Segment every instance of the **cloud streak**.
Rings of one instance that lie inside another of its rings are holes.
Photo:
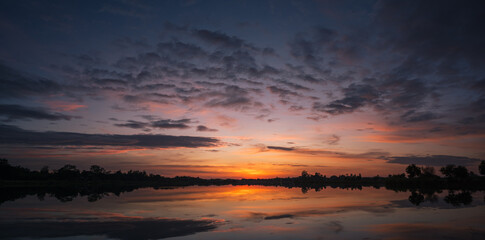
[[[7,119],[3,121],[23,120],[30,119],[55,121],[60,120],[70,120],[75,117],[70,115],[66,115],[61,113],[52,113],[45,109],[41,108],[35,108],[27,107],[19,105],[7,104],[0,104],[0,115]]]
[[[15,145],[40,146],[129,146],[136,147],[159,148],[169,148],[184,147],[188,148],[209,147],[216,147],[221,144],[219,140],[215,138],[183,136],[176,136],[156,134],[149,135],[149,134],[126,135],[112,134],[93,134],[66,132],[40,132],[25,130],[14,126],[4,125],[0,125],[0,129],[2,132],[2,136],[0,136],[0,144]]]
[[[432,155],[430,156],[402,156],[390,157],[388,161],[389,163],[408,164],[430,165],[433,166],[443,166],[451,164],[458,165],[474,165],[481,161],[481,159],[472,158],[459,156],[441,155]]]

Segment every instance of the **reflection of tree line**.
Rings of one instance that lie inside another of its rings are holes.
[[[456,192],[452,190],[450,190],[448,195],[444,197],[444,201],[447,203],[452,205],[456,207],[463,205],[468,205],[472,203],[473,199],[472,194],[471,196],[471,191],[460,191]],[[417,191],[412,191],[412,192],[408,199],[413,204],[417,206],[424,202],[429,202],[434,203],[438,201],[438,197],[437,194],[433,193],[424,193]]]
[[[472,202],[471,192],[485,190],[485,177],[477,175],[461,166],[448,165],[439,170],[446,177],[442,178],[436,175],[433,167],[420,167],[410,164],[406,169],[407,174],[390,175],[386,177],[364,177],[352,174],[328,177],[319,173],[312,175],[305,171],[298,177],[262,179],[203,179],[196,177],[176,177],[170,178],[152,174],[148,174],[144,171],[110,172],[99,166],[94,165],[88,170],[81,171],[72,165],[66,165],[59,169],[51,171],[47,166],[38,171],[34,171],[18,166],[11,166],[6,159],[0,159],[0,204],[6,201],[10,201],[32,195],[36,195],[41,200],[47,195],[55,197],[61,201],[70,201],[77,197],[87,197],[88,201],[96,201],[108,195],[114,195],[118,196],[122,193],[145,187],[160,188],[186,186],[233,185],[248,185],[281,186],[289,188],[298,187],[305,193],[312,189],[318,191],[328,187],[346,189],[361,189],[365,187],[384,188],[400,192],[412,192],[408,200],[417,206],[423,202],[437,202],[437,193],[441,193],[445,189],[450,189],[450,194],[444,198],[445,202],[456,206],[468,204]],[[479,166],[479,173],[485,176],[485,160]]]

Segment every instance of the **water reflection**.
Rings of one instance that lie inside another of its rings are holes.
[[[485,230],[481,223],[485,217],[484,192],[454,190],[427,191],[423,190],[405,191],[392,191],[367,187],[357,190],[331,188],[303,193],[300,188],[293,188],[254,186],[209,186],[162,189],[144,188],[135,190],[128,188],[111,192],[100,189],[91,192],[84,189],[77,192],[63,192],[63,189],[45,189],[40,193],[32,189],[17,190],[12,188],[1,190],[2,202],[0,209],[0,239],[24,238],[28,239],[51,238],[74,239],[80,236],[84,239],[161,239],[165,238],[184,239],[282,239],[317,239],[321,238],[340,239],[366,238],[371,239],[464,239],[485,239]]]
[[[188,235],[211,230],[215,228],[216,221],[206,220],[190,220],[168,219],[134,218],[136,219],[127,218],[129,219],[121,219],[110,221],[56,221],[24,222],[6,223],[0,224],[1,239],[26,237],[31,238],[53,238],[79,236],[105,236],[116,239],[125,240],[131,240],[158,239]]]

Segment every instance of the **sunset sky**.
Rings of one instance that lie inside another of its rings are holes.
[[[54,169],[70,163],[84,169],[95,163],[109,170],[142,170],[167,176],[186,175],[203,177],[244,178],[297,176],[304,170],[328,175],[354,173],[370,176],[402,172],[409,163],[439,167],[448,164],[464,165],[476,173],[479,161],[485,158],[485,1],[199,1],[195,0],[179,1],[20,1],[7,0],[0,3],[0,158],[7,158],[12,164],[38,169],[46,165]]]

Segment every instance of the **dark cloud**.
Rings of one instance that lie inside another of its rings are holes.
[[[215,129],[212,129],[207,127],[203,125],[199,125],[198,127],[197,125],[197,131],[208,132],[215,132],[219,130]]]
[[[425,81],[418,79],[404,79],[394,74],[392,74],[389,79],[381,83],[378,87],[380,91],[384,94],[384,98],[389,99],[389,103],[386,103],[386,108],[391,110],[408,109],[416,109],[424,105],[426,98],[432,94],[434,89],[428,85]]]
[[[300,95],[296,92],[281,88],[274,86],[269,86],[268,89],[272,94],[275,94],[282,98],[284,98],[288,96],[298,96]]]
[[[293,218],[296,216],[292,214],[282,214],[280,215],[273,215],[264,217],[264,220],[275,220],[287,218]]]
[[[485,94],[485,78],[482,79],[476,82],[472,85],[472,89],[479,91],[483,94]]]
[[[20,120],[32,119],[57,121],[58,120],[71,120],[74,116],[67,115],[60,113],[52,113],[45,109],[41,108],[35,108],[27,107],[19,105],[12,105],[0,104],[0,116],[5,117],[5,121]]]
[[[315,66],[320,64],[324,59],[319,55],[320,49],[320,45],[316,43],[311,40],[305,39],[302,34],[298,34],[292,42],[290,42],[290,52],[292,56],[298,59],[311,66]]]
[[[176,85],[172,84],[158,83],[154,83],[152,84],[148,84],[139,86],[137,85],[136,84],[135,89],[140,90],[164,90],[171,89],[176,87]]]
[[[137,240],[160,239],[191,235],[196,233],[214,230],[217,226],[215,221],[206,219],[202,220],[161,219],[155,218],[131,219],[128,217],[119,220],[103,221],[77,221],[73,220],[69,221],[38,221],[7,223],[4,222],[0,224],[0,230],[2,233],[2,239],[25,238],[60,238],[84,236],[105,236],[112,239],[129,240]]]
[[[430,156],[412,156],[394,157],[390,157],[388,161],[389,163],[408,164],[430,165],[433,166],[444,166],[449,164],[462,165],[473,165],[478,163],[482,159],[477,159],[466,157],[455,156],[445,155],[432,155]]]
[[[47,96],[47,95],[61,92],[62,89],[61,85],[54,81],[43,78],[28,75],[20,72],[2,64],[0,64],[0,99],[7,98],[28,98],[34,96]]]
[[[292,151],[296,149],[292,147],[288,147],[274,146],[267,146],[268,149],[276,150],[287,151]]]
[[[278,80],[278,82],[287,86],[294,89],[295,90],[299,90],[310,91],[311,89],[306,87],[299,84],[298,84],[284,80]]]
[[[233,36],[225,35],[227,34],[217,31],[213,31],[202,29],[203,30],[195,29],[197,30],[193,30],[193,35],[201,40],[206,42],[220,47],[233,48],[240,48],[244,46],[249,46],[245,41],[237,37]]]
[[[131,120],[129,120],[125,123],[114,124],[114,126],[122,127],[126,127],[136,129],[142,129],[146,128],[149,124],[149,123],[142,122]]]
[[[318,83],[323,82],[323,80],[318,78],[317,77],[310,74],[300,74],[295,76],[296,78],[301,80],[304,81],[312,83]]]
[[[432,112],[415,112],[414,110],[410,110],[401,116],[401,119],[406,122],[418,122],[427,121],[440,118],[439,117],[439,116]]]
[[[231,85],[224,88],[224,92],[211,92],[203,97],[209,97],[212,99],[205,103],[207,106],[214,107],[222,107],[235,108],[240,109],[252,104],[253,103],[249,95],[249,91],[248,90],[235,85]]]
[[[424,1],[380,1],[376,6],[374,21],[379,29],[379,33],[385,41],[384,46],[389,46],[392,50],[426,60],[431,63],[445,63],[450,70],[462,62],[474,67],[482,67],[485,62],[485,50],[482,45],[485,40],[485,33],[482,29],[485,18],[485,3],[481,1],[440,1],[439,6],[432,2]]]
[[[177,120],[165,119],[161,119],[163,120],[158,120],[151,123],[150,126],[155,128],[166,129],[186,129],[191,127],[187,125],[187,124],[191,122],[191,119],[183,119]]]
[[[339,67],[345,67],[360,59],[363,55],[362,50],[367,48],[362,46],[362,44],[367,42],[368,33],[358,31],[350,33],[346,33],[325,27],[320,26],[311,29],[309,32],[296,34],[293,40],[289,42],[290,52],[293,57],[301,61],[313,70],[321,74],[329,71],[329,65],[335,65]]]
[[[344,98],[333,101],[327,104],[322,103],[318,102],[314,103],[313,108],[316,111],[328,113],[333,115],[337,115],[346,113],[350,113],[367,104],[373,103],[377,102],[380,94],[375,88],[369,85],[353,84],[343,89]]]
[[[104,78],[100,79],[93,79],[94,83],[101,86],[125,86],[127,85],[127,81],[120,79],[113,79],[107,78]]]
[[[190,119],[182,119],[178,120],[166,119],[160,119],[156,116],[148,115],[141,116],[151,122],[143,122],[132,120],[128,120],[127,122],[114,124],[115,126],[122,127],[126,127],[136,129],[142,129],[149,130],[149,128],[168,129],[187,129],[191,126],[187,125],[193,121]]]
[[[0,125],[0,129],[2,133],[0,137],[0,144],[17,145],[60,146],[119,146],[142,147],[164,148],[177,147],[186,147],[190,148],[205,147],[213,147],[220,144],[219,140],[214,138],[164,135],[158,134],[149,135],[149,134],[128,135],[110,134],[91,134],[67,132],[38,132],[26,130],[14,126],[6,125]]]
[[[181,42],[182,41],[173,40],[169,42],[162,42],[157,45],[157,50],[162,56],[173,57],[178,57],[183,59],[187,59],[203,57],[208,57],[208,53],[199,46],[194,44]]]

